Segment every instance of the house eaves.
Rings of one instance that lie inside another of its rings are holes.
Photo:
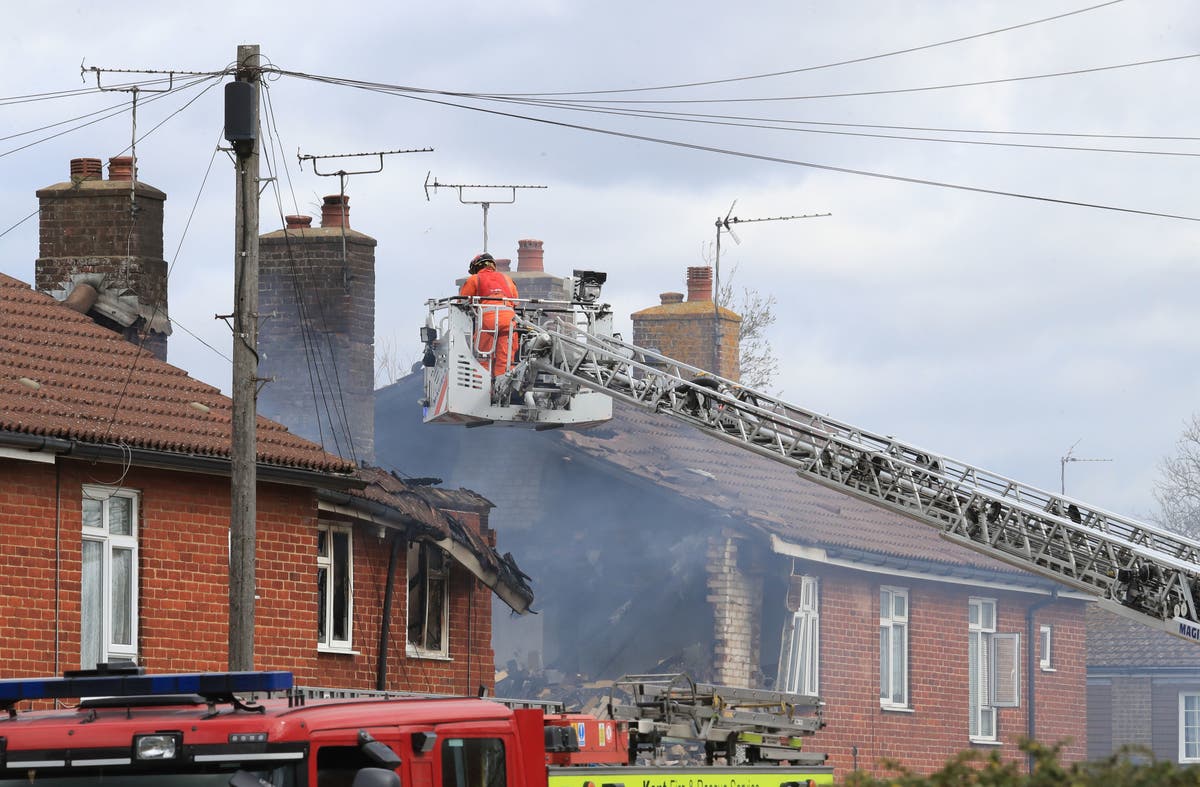
[[[5,450],[4,456],[20,460],[48,462],[60,457],[123,464],[142,467],[229,477],[231,473],[231,461],[226,457],[187,454],[111,444],[98,444],[82,441],[0,430],[0,448]],[[362,487],[364,482],[351,475],[260,462],[255,466],[258,480],[309,487],[345,490]]]
[[[1090,600],[1091,596],[1079,591],[1075,591],[1051,580],[1028,574],[1016,575],[963,564],[951,564],[935,561],[896,556],[844,546],[813,547],[788,542],[774,534],[769,534],[771,551],[779,555],[822,564],[882,575],[1043,595],[1049,595],[1057,591],[1058,597]]]

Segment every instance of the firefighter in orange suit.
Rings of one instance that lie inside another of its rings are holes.
[[[471,259],[468,270],[470,275],[460,290],[460,295],[479,297],[481,306],[482,320],[476,334],[476,345],[481,352],[493,351],[491,371],[494,377],[507,371],[511,364],[512,336],[511,325],[514,314],[512,307],[504,303],[505,298],[515,299],[519,297],[516,286],[509,276],[496,270],[494,259],[490,254],[485,252]]]

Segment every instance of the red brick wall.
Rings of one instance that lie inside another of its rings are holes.
[[[920,773],[936,770],[959,751],[975,748],[985,755],[998,748],[1005,758],[1024,762],[1017,743],[1027,732],[1026,608],[1044,596],[911,580],[881,581],[881,577],[856,572],[825,569],[813,572],[820,576],[820,692],[826,702],[827,727],[808,744],[812,750],[827,752],[835,769],[843,774],[854,767],[853,747],[857,747],[858,768],[878,772],[880,759],[888,758]],[[1020,632],[1022,646],[1020,707],[998,709],[999,747],[970,743],[968,735],[968,600],[972,595],[997,600],[997,632]],[[1047,743],[1073,739],[1063,752],[1067,762],[1086,757],[1086,679],[1082,601],[1059,601],[1036,612],[1034,624],[1054,624],[1056,673],[1037,673],[1037,738]],[[910,711],[882,710],[879,704],[879,584],[908,588],[910,602],[909,685]]]
[[[152,672],[222,670],[227,666],[229,481],[220,477],[133,468],[121,480],[119,467],[68,461],[55,465],[0,459],[0,527],[6,542],[0,553],[0,571],[11,580],[0,586],[0,677],[47,676],[80,666],[81,489],[84,484],[121,484],[140,493],[139,550],[139,661]],[[315,494],[301,487],[260,484],[258,503],[258,601],[256,609],[256,668],[292,670],[300,684],[364,688],[375,688],[381,614],[389,554],[389,541],[375,537],[372,527],[354,531],[355,588],[353,646],[359,655],[318,653],[316,647],[316,538],[318,517]],[[490,689],[494,681],[490,615],[490,591],[456,563],[451,569],[450,660],[408,659],[405,654],[406,576],[403,550],[398,560],[388,663],[388,689],[474,694],[482,683]],[[56,479],[59,485],[61,561],[57,662],[55,657]],[[459,515],[472,526],[481,527],[477,515]]]

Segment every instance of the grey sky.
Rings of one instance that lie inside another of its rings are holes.
[[[777,384],[790,401],[1045,488],[1058,489],[1061,457],[1077,440],[1076,456],[1115,460],[1067,467],[1067,493],[1122,513],[1144,515],[1151,507],[1156,466],[1197,404],[1197,223],[963,192],[670,147],[286,77],[268,83],[283,206],[269,187],[262,202],[263,232],[281,227],[280,213],[317,213],[321,195],[337,192],[337,180],[297,169],[296,155],[432,147],[436,152],[389,157],[383,173],[350,178],[351,225],[379,239],[377,340],[415,361],[424,299],[447,293],[481,243],[481,211],[443,190],[426,202],[421,183],[429,170],[443,182],[543,184],[490,211],[490,251],[515,258],[518,238],[544,239],[547,270],[597,269],[609,272],[608,296],[626,333],[629,313],[657,303],[660,292],[684,289],[684,268],[698,263],[732,200],[741,218],[832,212],[829,218],[744,225],[741,247],[724,240],[721,271],[737,270],[735,284],[776,295],[779,319],[771,338],[781,363]],[[0,50],[5,97],[82,87],[78,66],[218,71],[234,58],[237,43],[259,43],[270,63],[285,70],[440,90],[513,93],[624,89],[776,72],[873,55],[984,32],[1094,5],[1086,0],[766,2],[741,6],[712,2],[315,3],[303,1],[235,7],[141,2],[110,4],[44,2],[10,10]],[[474,102],[489,109],[797,161],[1148,211],[1197,216],[1195,142],[950,134],[825,127],[834,130],[1038,144],[1186,152],[1194,157],[959,145],[683,123]],[[1196,135],[1194,88],[1199,59],[1114,71],[944,90],[791,101],[658,105],[656,109],[789,120],[987,130],[1178,136]],[[925,51],[788,76],[612,98],[735,99],[891,90],[1079,70],[1197,53],[1200,15],[1189,0],[1128,0],[1060,20]],[[141,179],[167,192],[166,256],[172,263],[170,361],[228,391],[229,363],[187,332],[228,354],[228,330],[212,316],[229,311],[232,291],[232,170],[224,153],[211,158],[223,124],[219,84],[137,144]],[[130,140],[130,114],[17,151],[58,128],[0,141],[0,233],[36,208],[35,189],[67,179],[70,158],[117,156]],[[124,93],[5,105],[2,137],[118,104]],[[36,218],[0,237],[0,271],[32,282]],[[200,91],[154,100],[143,92],[136,125],[146,132]]]

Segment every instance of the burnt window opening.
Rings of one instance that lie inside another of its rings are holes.
[[[435,544],[414,541],[409,543],[407,559],[408,573],[408,603],[407,642],[409,655],[420,656],[448,656],[447,630],[448,612],[448,582],[449,568],[446,553]]]

